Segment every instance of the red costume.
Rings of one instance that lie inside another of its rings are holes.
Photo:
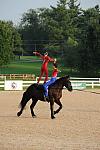
[[[57,68],[57,64],[55,63],[53,63],[53,70],[51,79],[49,80],[44,84],[43,84],[45,91],[44,93],[45,97],[48,97],[48,87],[52,84],[57,80],[57,75],[59,71]]]
[[[41,78],[43,75],[44,74],[45,74],[45,78],[44,83],[48,80],[48,64],[49,62],[53,62],[55,60],[51,58],[47,55],[41,55],[40,53],[36,52],[35,53],[36,55],[41,57],[42,61],[43,59],[43,64],[42,64],[40,76],[37,83],[39,83],[41,79]]]
[[[52,77],[55,77],[56,78],[58,73],[58,69],[56,68],[55,68],[52,73]]]

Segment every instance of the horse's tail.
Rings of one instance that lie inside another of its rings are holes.
[[[24,92],[23,95],[22,99],[18,107],[22,109],[24,109],[26,105],[26,103],[31,99],[28,97],[26,92]]]

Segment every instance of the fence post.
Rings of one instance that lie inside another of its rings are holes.
[[[38,79],[38,78],[37,76],[36,79],[36,83]]]
[[[94,88],[94,82],[92,82],[92,88]]]

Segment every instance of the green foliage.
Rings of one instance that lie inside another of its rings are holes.
[[[44,14],[44,10],[46,13],[48,9],[37,9],[39,10],[30,9],[28,12],[23,14],[23,17],[21,23],[19,27],[19,32],[21,33],[23,42],[23,48],[26,52],[27,50],[27,54],[32,54],[33,51],[37,49],[41,49],[39,48],[43,47],[43,43],[40,44],[39,40],[48,39],[48,35],[47,37],[48,33],[47,32],[45,23],[43,19],[42,18]]]
[[[55,44],[56,45],[53,44],[49,44],[51,45],[45,45],[45,48],[48,52],[50,56],[58,58],[56,57],[60,57],[59,56],[61,53],[60,46]]]
[[[69,46],[74,47],[72,46],[77,46],[78,44],[79,43],[70,37],[68,37],[67,44]]]
[[[79,51],[80,57],[79,70],[85,74],[97,74],[98,70],[99,72],[100,64],[100,24],[99,19],[100,21],[100,15],[98,9],[94,8],[90,9],[89,9],[85,11],[84,10],[84,14],[81,18],[80,16],[80,40],[79,38],[80,42],[80,47]]]
[[[33,50],[39,50],[44,51],[44,47],[48,50],[49,54],[55,57],[60,55],[64,66],[69,67],[72,69],[70,70],[76,69],[77,71],[85,76],[88,74],[88,76],[92,74],[95,75],[100,74],[99,72],[100,64],[100,14],[99,7],[98,5],[93,8],[85,10],[81,10],[78,0],[59,0],[56,7],[51,6],[50,9],[46,8],[41,8],[36,10],[32,9],[23,15],[22,21],[19,27],[19,30],[22,36],[23,43],[23,47],[22,48],[26,50],[31,55]]]
[[[2,22],[0,20],[0,33],[1,31],[0,38],[0,66],[7,64],[9,62],[13,55],[12,50],[13,47],[12,42],[12,31],[8,23]]]
[[[2,66],[8,64],[14,57],[13,53],[14,49],[16,46],[16,45],[20,43],[19,40],[20,42],[19,38],[20,39],[18,34],[17,33],[17,32],[12,25],[12,24],[13,23],[9,22],[0,21],[0,66]]]

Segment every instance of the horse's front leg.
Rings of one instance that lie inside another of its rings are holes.
[[[55,102],[55,103],[59,105],[59,107],[55,112],[54,110],[54,114],[58,113],[62,108],[62,103],[61,105],[60,99],[56,99]]]
[[[54,116],[54,99],[50,99],[50,103],[51,115],[51,119],[52,119],[56,118]]]
[[[30,106],[31,114],[33,118],[37,116],[35,114],[33,110],[33,109],[36,104],[38,100],[34,100],[32,97],[32,104]]]

